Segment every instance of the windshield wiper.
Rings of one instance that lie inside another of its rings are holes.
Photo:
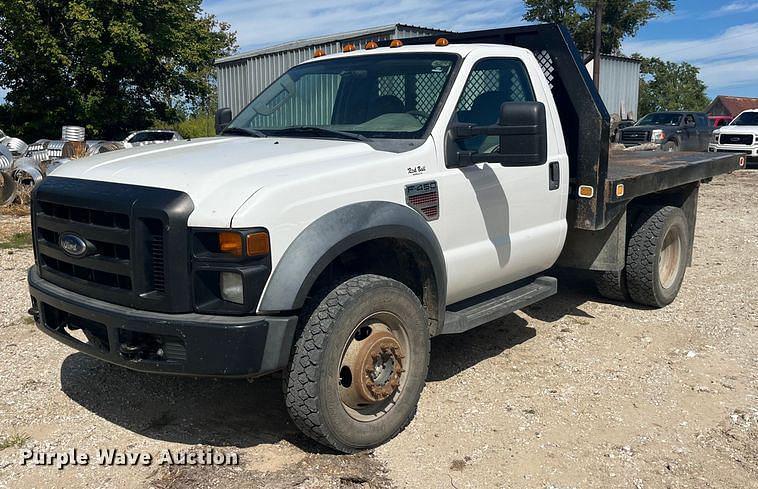
[[[229,134],[230,135],[243,135],[253,137],[259,137],[263,138],[268,137],[265,133],[259,130],[239,127],[227,127],[220,133],[223,135]]]
[[[279,135],[291,134],[300,135],[306,135],[311,134],[315,136],[329,136],[344,139],[362,141],[369,141],[369,138],[359,134],[355,133],[326,128],[315,126],[294,126],[274,131]]]

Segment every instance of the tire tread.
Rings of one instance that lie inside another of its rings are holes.
[[[297,427],[305,434],[317,442],[346,453],[354,453],[356,449],[342,443],[329,433],[319,411],[317,393],[319,378],[318,363],[325,349],[328,335],[340,313],[351,299],[373,285],[386,284],[390,283],[401,288],[415,298],[413,292],[401,283],[379,275],[365,274],[348,279],[334,288],[315,308],[311,314],[303,317],[304,325],[295,345],[293,355],[288,374],[285,396],[285,403],[291,418]],[[413,418],[416,412],[415,407],[391,437],[395,436],[407,426]],[[427,350],[427,368],[429,354]]]

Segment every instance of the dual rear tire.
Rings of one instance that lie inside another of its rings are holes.
[[[682,285],[691,247],[688,221],[680,208],[672,206],[656,206],[643,208],[631,230],[627,245],[624,269],[618,272],[600,272],[594,277],[599,293],[609,299],[620,301],[633,301],[640,304],[655,307],[663,307],[674,301]]]

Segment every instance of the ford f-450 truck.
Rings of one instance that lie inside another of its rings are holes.
[[[603,296],[662,308],[675,299],[691,260],[699,182],[739,168],[740,156],[734,154],[645,152],[609,153],[609,116],[566,29],[554,24],[454,34],[445,39],[419,38],[345,47],[341,53],[318,56],[289,70],[231,120],[228,109],[218,112],[219,137],[175,142],[94,156],[62,165],[34,191],[32,217],[36,263],[28,272],[33,314],[41,331],[89,355],[135,370],[179,375],[248,378],[283,370],[286,404],[293,421],[309,436],[340,451],[352,452],[383,444],[411,421],[426,378],[432,336],[464,332],[555,294],[558,282],[545,272],[555,266],[592,271]]]

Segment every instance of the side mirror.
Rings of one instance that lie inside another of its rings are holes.
[[[497,150],[491,153],[480,153],[473,151],[457,151],[457,157],[458,167],[482,162],[499,163],[505,166],[534,166],[544,164],[547,160],[547,126],[545,106],[540,102],[504,102],[500,108],[499,122],[495,125],[479,126],[463,124],[453,125],[450,129],[450,135],[452,139],[459,139],[477,136],[499,136],[499,144]]]
[[[499,153],[509,158],[512,165],[541,165],[547,161],[547,129],[546,112],[544,104],[540,102],[507,102],[501,105],[499,126],[509,129],[510,134],[500,135]]]
[[[215,128],[216,134],[220,134],[228,125],[232,119],[232,113],[230,108],[221,108],[216,111],[215,116]]]

